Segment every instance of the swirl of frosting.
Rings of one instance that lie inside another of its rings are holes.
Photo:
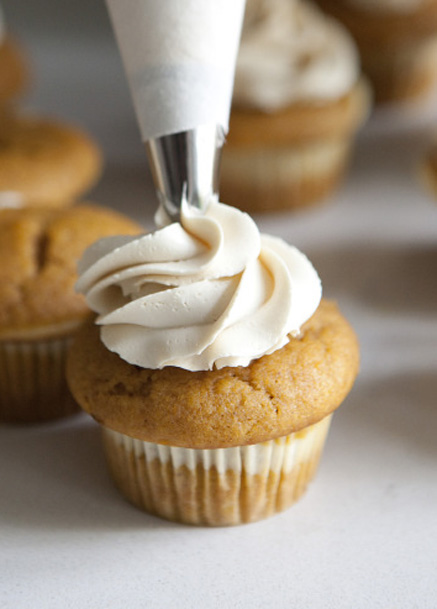
[[[231,366],[247,365],[251,360],[272,352],[288,343],[288,334],[297,335],[302,324],[314,313],[320,301],[321,287],[317,273],[304,255],[280,239],[261,235],[252,219],[246,214],[232,207],[213,201],[204,215],[184,205],[180,223],[169,224],[152,233],[136,237],[114,237],[102,239],[88,248],[79,264],[78,291],[84,293],[89,306],[98,313],[97,323],[101,325],[101,339],[108,349],[117,353],[128,362],[146,368],[159,369],[170,365],[194,371]]]
[[[234,102],[238,105],[255,107],[267,112],[276,110],[296,102],[320,102],[337,99],[351,90],[359,76],[359,56],[354,42],[344,27],[309,3],[304,3],[299,0],[248,0],[236,70],[234,93]]]

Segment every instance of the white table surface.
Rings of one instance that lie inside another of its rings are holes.
[[[84,414],[63,422],[29,427],[0,426],[0,608],[5,609],[231,608],[392,609],[435,609],[437,600],[437,206],[416,180],[415,167],[437,121],[436,102],[401,112],[379,112],[362,132],[346,184],[323,206],[303,213],[257,216],[262,231],[280,235],[307,253],[321,274],[326,295],[337,299],[360,336],[363,368],[353,391],[336,414],[318,476],[300,502],[284,513],[260,523],[233,528],[216,529],[185,527],[145,515],[124,501],[112,485],[105,468],[97,426]],[[101,142],[107,159],[106,173],[91,198],[136,216],[150,225],[155,204],[145,160],[120,63],[104,11],[94,0],[80,18],[66,1],[31,3],[15,0],[7,15],[31,51],[36,76],[28,107],[84,124]]]

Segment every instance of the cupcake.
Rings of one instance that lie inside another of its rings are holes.
[[[66,351],[72,337],[91,314],[81,295],[75,293],[76,262],[87,246],[100,237],[122,232],[131,235],[139,232],[139,226],[121,214],[93,205],[79,205],[65,210],[42,208],[0,211],[0,350],[0,421],[27,422],[45,420],[69,414],[77,410],[66,385],[64,371]]]
[[[16,116],[10,118],[6,129],[0,129],[0,209],[12,207],[63,207],[70,204],[78,197],[94,185],[100,175],[102,162],[100,150],[90,137],[75,127],[51,120],[33,117]]]
[[[232,204],[251,212],[295,209],[319,202],[337,186],[346,168],[354,136],[368,115],[370,103],[369,88],[360,75],[358,55],[354,42],[343,27],[311,5],[297,0],[248,0],[237,64],[229,134],[223,152],[220,188],[222,198]]]
[[[7,33],[2,10],[0,5],[0,106],[8,105],[23,93],[28,80],[27,68],[24,60],[22,52],[17,42]]]
[[[317,0],[321,7],[340,20],[347,27],[354,37],[360,50],[363,68],[373,85],[376,102],[394,102],[422,98],[434,88],[437,80],[437,0]]]
[[[355,334],[334,303],[321,301],[320,280],[306,256],[279,239],[260,234],[248,215],[232,207],[213,201],[204,215],[185,206],[180,223],[169,224],[148,235],[134,238],[104,239],[87,249],[80,263],[78,289],[85,294],[88,303],[98,314],[97,323],[84,328],[74,341],[67,360],[67,379],[76,401],[102,425],[105,451],[111,474],[122,494],[138,508],[168,519],[196,525],[232,525],[259,520],[284,509],[298,499],[314,475],[334,410],[339,406],[351,388],[358,370],[358,349]]]

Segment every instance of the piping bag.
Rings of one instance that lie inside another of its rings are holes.
[[[145,143],[152,175],[160,204],[159,213],[165,213],[169,221],[179,221],[183,200],[205,213],[211,198],[218,197],[218,176],[221,150],[228,130],[235,66],[244,12],[245,0],[106,0],[127,76],[142,137]]]

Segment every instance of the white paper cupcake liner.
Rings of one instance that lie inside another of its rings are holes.
[[[66,416],[79,410],[68,389],[65,378],[65,363],[67,350],[72,337],[63,337],[46,340],[24,341],[0,341],[0,420],[7,422],[34,422]]]
[[[255,521],[269,516],[286,508],[299,498],[314,475],[329,427],[332,414],[317,423],[299,432],[272,441],[241,447],[203,450],[172,447],[141,441],[103,427],[105,449],[110,470],[117,485],[124,496],[141,509],[168,519],[191,524],[216,526],[237,524]]]

